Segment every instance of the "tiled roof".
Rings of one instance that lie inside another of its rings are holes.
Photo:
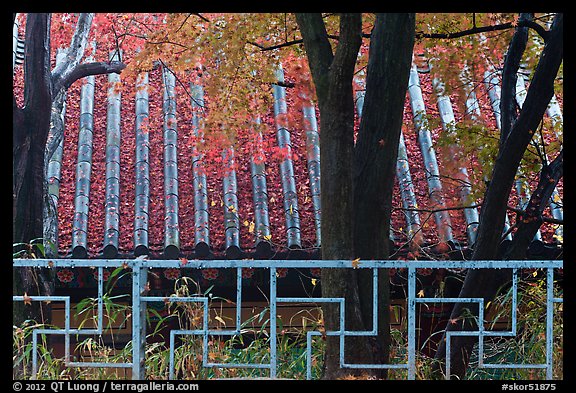
[[[203,155],[191,141],[202,138],[201,121],[204,98],[202,85],[190,83],[186,94],[169,69],[148,72],[129,93],[106,87],[106,83],[122,82],[119,75],[87,77],[81,87],[75,85],[69,90],[65,113],[65,129],[63,141],[50,161],[48,172],[50,192],[59,210],[59,251],[62,256],[87,257],[103,256],[108,258],[149,254],[153,257],[258,258],[305,251],[310,259],[319,257],[321,216],[319,170],[320,161],[317,113],[312,104],[296,107],[287,88],[280,85],[273,86],[274,105],[269,113],[255,116],[254,122],[265,125],[265,130],[257,134],[260,143],[288,151],[282,160],[274,160],[268,155],[263,162],[241,146],[222,151],[220,165],[233,168],[220,177],[206,170]],[[408,239],[424,248],[443,243],[461,251],[474,243],[478,220],[478,209],[441,210],[450,206],[469,204],[471,166],[457,167],[457,173],[443,173],[448,152],[457,150],[437,151],[435,138],[462,117],[449,97],[436,93],[439,82],[412,66],[407,92],[403,128],[399,148],[394,199],[394,211],[390,238],[398,249],[407,249]],[[478,121],[489,118],[492,126],[499,127],[498,105],[499,101],[498,72],[486,73],[485,85],[468,90],[466,104],[467,113]],[[535,241],[550,244],[561,235],[562,228],[549,226],[537,234]],[[298,129],[288,123],[286,113],[299,110],[306,119]],[[563,122],[558,101],[553,100],[547,114],[556,122]],[[562,192],[557,190],[551,204],[551,215],[562,218],[561,204],[556,202]],[[528,200],[520,179],[517,183],[516,202],[520,206]],[[162,130],[146,128],[154,117],[161,117]],[[521,106],[524,78],[520,74],[517,97]],[[432,128],[427,120],[431,116],[438,118],[443,127]],[[357,97],[357,112],[361,116],[363,94],[359,89]],[[191,111],[178,111],[184,99],[189,100]],[[426,214],[426,208],[436,210]]]

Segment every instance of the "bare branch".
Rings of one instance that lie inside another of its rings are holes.
[[[416,38],[451,39],[487,32],[506,30],[518,27],[528,27],[534,30],[546,41],[549,32],[541,25],[531,20],[521,20],[515,25],[511,22],[503,24],[477,27],[452,33],[432,33],[416,32]],[[251,41],[247,42],[250,44],[257,47],[263,51],[267,51],[295,45],[303,43],[303,39],[290,40],[283,43],[267,47]],[[339,35],[327,35],[329,39],[339,40]],[[370,38],[371,34],[367,33],[363,33],[362,38]]]
[[[295,40],[289,41],[283,43],[267,47],[252,41],[248,41],[247,43],[257,47],[262,51],[268,51],[281,48],[304,43],[303,42],[303,39],[299,39]]]
[[[422,38],[445,39],[449,39],[460,38],[465,36],[488,32],[505,30],[517,27],[528,27],[534,30],[546,41],[549,32],[541,25],[531,20],[526,20],[524,21],[519,21],[516,25],[512,22],[496,25],[476,27],[452,33],[432,33],[416,32],[416,38],[418,39]]]
[[[552,218],[554,217],[543,216],[538,217],[542,220],[542,222],[553,224],[564,225],[564,224],[563,220]],[[508,205],[507,208],[508,210],[518,214],[522,215],[526,214],[526,211],[522,209],[517,208]]]
[[[268,51],[278,49],[303,43],[303,39],[295,39],[297,40],[287,41],[283,43],[267,47],[268,46],[264,46],[252,41],[248,41],[247,43],[257,47],[262,51]],[[329,39],[333,39],[338,41],[341,38],[337,35],[332,35],[328,34],[327,36]],[[370,34],[363,33],[362,36],[364,38],[370,38]]]
[[[201,19],[209,23],[211,23],[211,21],[204,16],[199,13],[192,13],[192,15],[195,15]]]
[[[458,210],[470,209],[477,208],[481,207],[482,204],[472,204],[474,205],[462,206],[457,206],[440,208],[436,209],[414,208],[393,208],[393,210],[410,211],[416,212],[433,213],[445,211]]]
[[[280,87],[293,88],[295,87],[295,84],[292,82],[279,81],[272,83],[272,84],[280,86]]]

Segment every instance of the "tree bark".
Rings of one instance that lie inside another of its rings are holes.
[[[52,101],[50,71],[50,40],[49,36],[50,18],[48,14],[30,14],[27,19],[25,65],[24,104],[23,108],[18,108],[14,97],[13,146],[13,204],[15,211],[13,223],[13,242],[26,242],[42,236],[42,201],[44,177],[44,153],[49,127]]]
[[[377,14],[374,28],[371,34],[366,80],[366,93],[355,150],[354,163],[354,245],[355,257],[363,259],[384,260],[388,259],[390,251],[389,234],[392,206],[392,195],[399,142],[403,118],[403,113],[413,49],[415,33],[415,14],[387,14]],[[375,363],[385,364],[389,361],[390,332],[389,327],[389,277],[387,269],[381,269],[379,273],[378,294],[378,335],[370,339],[370,346],[374,351]],[[363,321],[367,329],[372,328],[372,271],[360,269],[358,273],[358,283]],[[380,377],[385,377],[386,373],[384,369],[376,374]]]
[[[415,19],[414,14],[382,14],[377,16],[371,39],[365,105],[355,151],[353,136],[354,115],[352,81],[357,52],[361,43],[360,17],[343,15],[336,52],[333,56],[323,21],[319,14],[297,14],[296,18],[301,31],[318,97],[320,113],[320,128],[322,200],[322,259],[387,259],[389,252],[388,234],[395,167],[406,90],[414,41]],[[362,270],[322,269],[322,293],[324,297],[337,297],[345,299],[347,330],[372,330],[372,272]],[[378,337],[366,338],[356,337],[346,339],[345,346],[347,363],[387,363],[389,347],[389,279],[386,271],[381,271],[379,284]],[[339,338],[327,336],[323,379],[334,379],[349,374],[363,374],[363,371],[339,369]],[[337,306],[329,305],[323,309],[326,330],[332,331],[340,329]],[[369,369],[368,373],[382,377],[387,374]]]
[[[520,161],[533,135],[544,115],[548,104],[554,93],[554,81],[563,58],[563,14],[559,13],[555,17],[528,91],[524,105],[506,140],[500,147],[493,171],[491,180],[486,192],[481,210],[477,241],[474,247],[473,260],[492,260],[497,259],[509,196]],[[460,297],[483,297],[486,303],[495,297],[499,289],[510,278],[510,273],[493,270],[470,269],[467,274],[460,293]],[[450,354],[452,367],[451,373],[458,378],[464,378],[473,344],[478,341],[472,337],[454,336],[451,343],[452,350]],[[463,319],[462,312],[468,305],[456,302],[449,320],[463,322],[447,325],[446,331],[478,329],[472,318]],[[439,373],[442,369],[446,353],[445,334],[436,354],[436,359],[440,361],[434,370]],[[476,311],[470,306],[471,312]]]
[[[353,191],[352,170],[354,137],[354,107],[352,81],[357,54],[361,44],[361,14],[342,14],[340,21],[340,39],[334,55],[329,42],[321,14],[297,14],[296,19],[301,32],[317,94],[320,112],[320,130],[322,229],[322,259],[353,259]],[[356,276],[356,272],[350,272],[344,269],[322,269],[322,296],[344,298],[346,310],[346,329],[355,330],[363,330]],[[336,379],[349,373],[339,367],[339,337],[328,336],[325,354],[323,375],[323,379]],[[325,330],[336,331],[340,329],[338,305],[327,304],[323,307]],[[350,340],[346,340],[346,360],[357,359],[368,353],[366,349],[350,344]]]
[[[320,116],[320,131],[322,230],[322,259],[353,259],[354,254],[353,233],[353,190],[352,171],[354,136],[354,106],[352,82],[357,54],[361,44],[361,18],[359,14],[351,15],[343,14],[340,19],[340,40],[328,73],[328,85],[326,97]],[[343,297],[345,301],[346,314],[345,329],[350,330],[364,330],[361,317],[359,293],[355,280],[356,272],[350,272],[345,269],[322,269],[322,297]],[[352,373],[339,367],[339,337],[328,336],[325,356],[324,379],[335,379]],[[345,362],[351,362],[366,359],[367,349],[357,345],[357,339],[345,340],[346,352]],[[340,327],[338,305],[326,305],[324,314],[325,330],[338,331]]]
[[[518,26],[507,51],[502,74],[502,81],[500,109],[501,119],[501,125],[500,146],[504,143],[508,136],[513,123],[516,119],[516,110],[517,106],[516,99],[516,88],[517,74],[524,51],[525,51],[528,38],[528,27]],[[519,20],[526,21],[532,20],[532,14],[528,13],[521,13]]]
[[[26,243],[43,236],[44,161],[44,153],[50,121],[51,105],[52,101],[50,79],[50,18],[49,14],[30,14],[27,19],[25,61],[24,106],[19,109],[14,98],[13,145],[13,243]],[[14,285],[14,294],[20,295],[24,292],[30,295],[49,294],[53,293],[53,283],[49,277],[50,273],[41,269],[33,269],[25,268],[13,273]],[[16,301],[13,306],[13,321],[18,324],[28,319],[49,321],[49,307],[27,306]]]
[[[526,258],[526,252],[536,233],[542,224],[542,216],[543,212],[548,205],[551,196],[558,182],[563,176],[563,149],[554,160],[549,165],[545,165],[541,171],[539,182],[535,190],[532,194],[523,214],[518,217],[519,224],[513,239],[505,255],[505,259],[514,260]]]

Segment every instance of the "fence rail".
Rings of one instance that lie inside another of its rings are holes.
[[[149,260],[139,258],[135,259],[13,259],[13,268],[78,268],[82,267],[98,269],[98,308],[97,325],[96,329],[73,329],[70,325],[70,296],[13,296],[13,301],[41,301],[64,302],[64,329],[35,329],[32,336],[32,374],[36,378],[38,335],[63,335],[65,346],[65,364],[70,367],[102,367],[131,368],[133,379],[145,379],[146,314],[148,302],[193,302],[203,306],[202,329],[174,330],[170,331],[170,378],[174,378],[175,336],[184,335],[201,336],[203,344],[203,354],[202,363],[204,367],[268,369],[270,378],[277,378],[277,304],[282,303],[333,303],[339,305],[339,329],[332,331],[308,331],[306,352],[307,366],[307,379],[312,379],[312,341],[314,336],[326,335],[339,337],[340,353],[340,366],[345,368],[368,369],[382,368],[391,369],[407,369],[407,379],[416,379],[416,304],[421,303],[476,303],[479,307],[479,321],[484,321],[485,302],[483,298],[448,298],[426,297],[416,294],[416,269],[512,269],[512,286],[511,329],[504,331],[488,330],[481,322],[477,331],[455,331],[447,333],[447,353],[450,353],[450,338],[454,336],[478,336],[478,368],[529,368],[546,370],[546,379],[553,379],[553,323],[554,303],[563,303],[563,298],[554,297],[554,269],[563,269],[563,260],[524,260],[512,261],[494,260],[472,261],[420,261],[386,260],[382,261],[316,260]],[[381,268],[407,269],[407,362],[396,364],[351,364],[345,362],[345,337],[375,335],[378,324],[378,275]],[[362,331],[345,330],[345,318],[346,314],[344,298],[302,297],[277,297],[277,268],[320,268],[371,269],[373,273],[372,307],[373,311],[372,330]],[[103,320],[104,268],[119,268],[131,269],[132,281],[132,362],[118,363],[90,362],[73,362],[70,356],[70,335],[103,334]],[[535,364],[489,364],[484,358],[484,337],[513,337],[517,335],[518,269],[543,269],[546,274],[546,297],[545,334],[546,362]],[[235,336],[241,334],[242,268],[260,268],[269,269],[269,292],[268,296],[269,320],[269,363],[213,363],[208,356],[209,336]],[[155,268],[172,268],[187,269],[220,268],[237,269],[236,282],[236,308],[235,327],[231,329],[210,329],[209,324],[209,296],[169,297],[147,296],[148,270]],[[450,379],[450,356],[446,357],[446,378]]]

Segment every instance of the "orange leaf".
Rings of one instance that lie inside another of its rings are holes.
[[[24,304],[27,305],[31,305],[31,300],[32,300],[30,296],[25,292],[23,298]]]

